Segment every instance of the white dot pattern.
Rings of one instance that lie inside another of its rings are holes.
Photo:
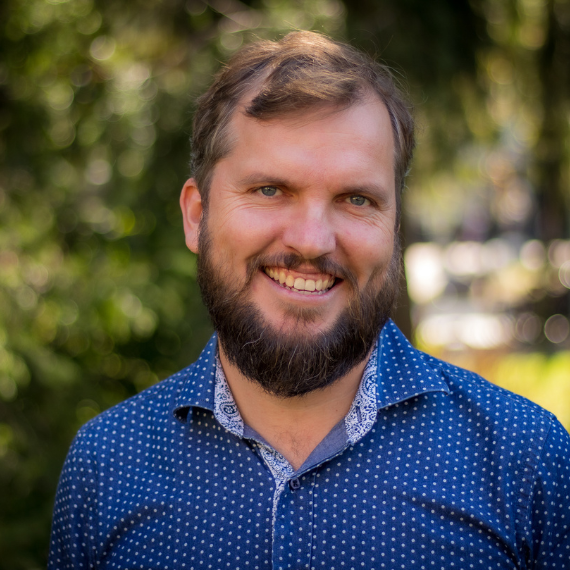
[[[370,429],[335,455],[292,475],[273,504],[277,481],[261,455],[259,444],[225,429],[214,416],[215,354],[217,340],[214,335],[195,364],[99,416],[81,428],[71,448],[61,476],[55,503],[49,569],[263,569],[441,569],[513,569],[570,570],[570,436],[551,414],[526,400],[492,385],[477,376],[414,350],[391,321],[381,334],[376,378],[377,416]]]

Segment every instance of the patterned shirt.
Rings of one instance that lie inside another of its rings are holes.
[[[196,569],[417,569],[464,570],[515,569],[570,570],[570,437],[554,416],[525,399],[494,386],[474,374],[435,359],[414,349],[391,321],[385,327],[368,363],[351,409],[297,471],[242,420],[217,359],[215,334],[195,364],[95,418],[80,430],[66,460],[55,500],[49,569]]]

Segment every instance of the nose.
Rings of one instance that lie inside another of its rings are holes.
[[[283,244],[288,248],[293,250],[305,259],[314,259],[333,252],[336,246],[336,233],[329,213],[325,205],[317,203],[306,203],[299,203],[297,208],[292,212],[282,236]]]

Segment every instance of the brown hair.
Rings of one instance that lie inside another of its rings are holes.
[[[395,176],[398,212],[400,208],[400,196],[414,148],[414,125],[408,104],[396,85],[388,68],[350,46],[313,32],[301,31],[289,33],[279,41],[259,41],[244,47],[236,53],[219,73],[206,93],[199,98],[194,120],[191,168],[206,209],[212,172],[216,163],[231,151],[231,142],[228,135],[228,125],[237,106],[246,93],[256,87],[257,93],[245,111],[247,115],[260,120],[266,120],[303,110],[319,104],[328,103],[345,108],[359,101],[371,90],[377,94],[387,107],[392,124],[395,147]]]

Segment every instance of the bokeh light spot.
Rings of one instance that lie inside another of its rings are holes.
[[[89,164],[86,174],[87,180],[93,184],[98,185],[102,185],[106,183],[110,180],[112,172],[109,162],[103,159],[96,159]]]
[[[545,323],[544,330],[545,335],[550,342],[557,344],[561,343],[567,339],[570,332],[570,325],[567,318],[559,313],[550,317]]]
[[[116,43],[114,39],[106,36],[99,36],[92,41],[90,48],[90,53],[92,57],[96,60],[103,61],[107,60],[112,57],[115,51],[116,47]]]

